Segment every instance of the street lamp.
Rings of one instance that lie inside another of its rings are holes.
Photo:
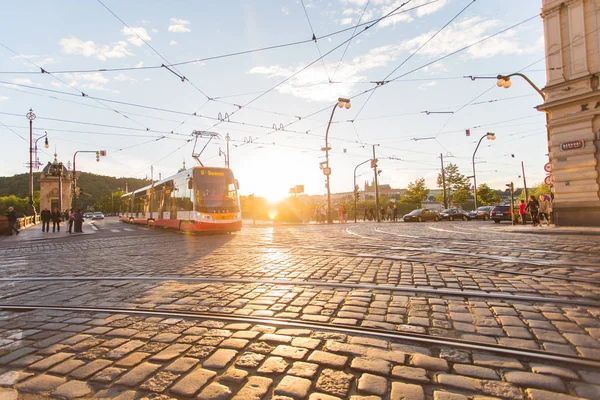
[[[323,172],[326,177],[327,201],[327,223],[332,225],[331,206],[330,183],[330,179],[331,169],[329,166],[329,160],[328,153],[330,149],[328,142],[328,134],[334,113],[337,107],[349,109],[351,108],[350,99],[340,98],[338,100],[338,102],[334,106],[327,126],[325,138],[325,147],[320,150],[327,152],[326,153],[326,157],[325,166],[321,165]]]
[[[355,224],[357,221],[357,203],[358,197],[357,199],[358,193],[358,187],[356,183],[356,172],[358,167],[367,163],[373,160],[369,159],[357,165],[354,170],[354,191],[355,189],[354,196],[354,202]]]
[[[495,133],[489,132],[487,133],[481,137],[476,147],[472,157],[473,180],[474,186],[474,207],[476,211],[477,209],[477,187],[476,182],[475,161],[475,156],[478,149],[483,139],[486,138],[489,140],[493,140],[497,139]]]
[[[47,149],[49,147],[49,143],[47,135],[48,135],[46,131],[45,130],[45,134],[36,139],[35,142],[34,149],[35,147],[36,160],[35,164],[38,171],[41,164],[40,165],[38,154],[38,148],[37,143],[40,139],[45,138],[45,142],[44,147]]]

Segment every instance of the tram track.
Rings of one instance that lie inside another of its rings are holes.
[[[87,312],[119,314],[174,317],[181,318],[211,320],[240,323],[249,323],[301,328],[375,337],[391,340],[399,340],[419,343],[436,346],[450,346],[463,349],[482,351],[499,354],[573,365],[596,368],[600,368],[600,361],[592,358],[557,353],[539,350],[492,344],[483,344],[477,341],[451,338],[418,333],[396,332],[378,328],[360,327],[349,325],[309,322],[272,317],[239,316],[222,313],[161,310],[99,307],[46,305],[32,304],[0,304],[0,310],[15,312],[25,312],[37,310],[67,311],[74,312]]]
[[[358,284],[315,281],[306,281],[274,279],[233,278],[219,277],[193,277],[171,276],[96,276],[74,277],[22,277],[0,278],[0,282],[64,282],[107,281],[171,281],[193,283],[223,283],[246,284],[250,283],[283,286],[301,286],[356,289],[367,289],[396,292],[433,294],[441,296],[454,296],[466,298],[472,297],[485,298],[491,298],[514,301],[560,304],[566,304],[596,307],[600,307],[600,295],[597,300],[586,298],[571,298],[527,295],[517,295],[497,292],[464,290],[457,290],[433,288],[356,283]]]
[[[546,274],[539,274],[522,271],[513,271],[504,269],[500,270],[480,266],[453,264],[435,260],[420,259],[412,257],[406,257],[391,255],[385,255],[373,253],[361,253],[333,248],[324,248],[312,246],[300,246],[301,248],[340,253],[351,257],[362,258],[382,259],[396,261],[400,261],[448,267],[449,268],[457,268],[478,270],[500,274],[508,274],[520,276],[525,276],[542,279],[550,279],[591,284],[600,284],[600,280],[596,280],[587,278],[580,278],[561,276],[557,276]]]

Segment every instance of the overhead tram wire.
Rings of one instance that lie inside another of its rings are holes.
[[[342,62],[346,54],[351,43],[352,42],[348,42],[338,63],[329,81],[330,85],[331,84]],[[356,26],[355,26],[351,36],[354,36],[358,27],[360,26],[360,23],[370,3],[370,0],[368,0],[358,20],[358,22]]]
[[[169,63],[164,65],[171,67],[213,60],[248,54],[303,44],[312,43],[312,38],[298,41],[252,49],[218,55],[175,63]],[[83,70],[64,70],[52,71],[53,74],[91,73],[94,72],[117,72],[152,69],[161,69],[163,65],[155,66],[128,67],[112,68],[106,68]],[[360,24],[326,34],[317,38],[317,40],[323,39],[343,33],[361,26],[367,25],[378,20],[374,19]],[[390,16],[398,15],[439,2],[440,0],[433,0],[426,3],[404,10],[392,13]],[[15,72],[0,72],[1,73],[18,73],[27,74],[40,73],[42,72],[22,71]]]
[[[435,63],[459,53],[469,48],[477,45],[493,38],[499,35],[526,23],[538,17],[538,14],[510,26],[495,33],[445,55],[402,74],[390,80],[383,82],[384,85],[398,80],[402,78]],[[351,100],[371,92],[376,89],[379,85],[350,96]],[[305,118],[313,116],[328,110],[332,107],[328,106],[311,113],[302,118]],[[286,128],[298,122],[298,120],[295,120],[283,126]],[[278,131],[279,130],[273,130],[265,134],[258,138],[270,135]]]
[[[83,97],[89,97],[88,95],[73,85],[69,84],[60,78],[51,73],[47,71],[42,67],[30,60],[26,57],[10,48],[1,42],[0,41],[0,45],[6,49],[29,63],[42,71],[42,73],[45,73],[49,75],[53,78],[59,81],[70,88],[76,91]],[[96,99],[92,98],[92,99],[100,104],[104,107],[139,125],[145,127],[147,130],[147,127],[139,122],[131,118],[127,115],[116,110],[100,101]]]
[[[323,58],[322,53],[315,34],[312,24],[305,5],[304,0],[300,0],[307,20],[312,34],[312,39],[314,42],[318,51],[318,53],[321,59],[325,73],[329,82],[331,82],[331,79],[328,73],[326,65]]]
[[[393,13],[397,11],[402,8],[412,0],[407,0],[401,4],[385,15],[379,18],[359,32],[351,36],[350,38],[336,46],[322,56],[311,62],[307,65],[287,77],[281,81],[259,95],[255,97],[241,106],[239,106],[238,110],[234,110],[230,116],[234,114],[243,108],[256,101],[291,79],[304,71],[328,55],[332,53],[345,44],[361,34],[378,23],[384,19],[389,17]],[[220,121],[213,125],[210,129],[214,128],[224,121]]]
[[[173,68],[174,71],[178,73],[181,80],[189,82],[192,87],[193,87],[202,94],[210,101],[210,97],[203,91],[187,78],[159,52],[151,45],[144,39],[122,19],[102,2],[102,0],[97,0],[104,8],[118,20],[122,23],[156,54],[163,60],[167,63],[167,66],[163,65],[164,66]]]
[[[20,138],[26,142],[29,142],[29,140],[28,140],[22,136],[10,127],[2,122],[0,120],[0,125],[1,125],[13,133]]]
[[[445,24],[423,43],[414,51],[409,54],[399,65],[386,76],[381,82],[385,82],[392,75],[406,63],[432,40],[437,36],[447,27],[451,24],[463,13],[472,5],[476,2],[476,0],[473,0],[464,7]],[[377,87],[383,84],[377,86],[370,94],[357,113],[353,119],[356,120],[369,101],[375,93]]]
[[[178,115],[193,116],[214,121],[220,120],[216,117],[211,117],[204,115],[180,111],[132,103],[85,95],[88,97],[106,102],[140,108],[176,114]],[[20,87],[24,87],[30,89],[65,95],[79,97],[76,94],[50,89],[21,84],[18,84],[6,81],[0,81],[0,84],[10,85]],[[228,121],[228,123],[241,125],[265,129],[272,129],[272,126],[270,126],[255,124],[238,121]],[[152,131],[150,128],[144,128],[148,131]],[[295,132],[299,134],[304,132]]]

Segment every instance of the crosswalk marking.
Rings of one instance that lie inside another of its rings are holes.
[[[129,228],[124,228],[125,231],[131,231],[129,232],[134,231],[135,231],[135,229]]]
[[[120,230],[118,229],[112,229],[109,231],[114,232],[120,232]]]
[[[91,224],[91,228],[95,231],[99,230],[98,229],[95,225]]]

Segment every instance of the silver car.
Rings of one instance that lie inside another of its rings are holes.
[[[94,212],[91,217],[93,220],[98,219],[104,219],[104,214],[101,212]]]

